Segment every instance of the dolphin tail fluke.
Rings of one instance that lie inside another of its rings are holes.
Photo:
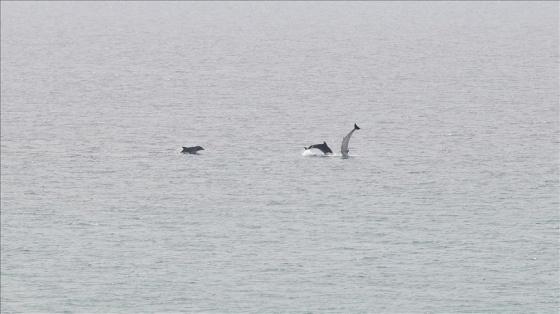
[[[354,129],[356,130],[360,130],[360,126],[359,128],[355,122]]]

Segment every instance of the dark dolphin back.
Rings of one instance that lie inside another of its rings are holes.
[[[326,143],[325,141],[323,144],[318,144],[312,145],[307,149],[316,148],[320,150],[325,154],[330,153],[332,154],[333,153],[331,149],[330,149]]]
[[[195,146],[193,147],[181,147],[183,148],[182,153],[186,153],[195,154],[200,150],[205,150],[200,146]]]

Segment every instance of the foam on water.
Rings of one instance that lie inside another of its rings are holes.
[[[302,156],[307,157],[342,157],[342,153],[325,154],[320,151],[321,150],[315,149],[307,149],[302,152]],[[360,155],[348,154],[348,157],[356,157]]]
[[[307,157],[329,157],[335,155],[333,154],[325,154],[321,151],[317,149],[313,148],[311,149],[307,149],[302,152],[302,156]]]

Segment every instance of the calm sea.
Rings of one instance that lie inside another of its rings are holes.
[[[92,2],[1,2],[1,313],[154,313],[158,312],[213,313],[558,313],[560,308],[559,239],[559,2],[552,2]],[[302,147],[326,141],[335,156],[307,156]],[[356,124],[361,127],[351,138],[349,159],[340,158],[341,140]],[[181,155],[181,146],[204,146],[198,155]]]

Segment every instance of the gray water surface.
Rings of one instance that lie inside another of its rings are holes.
[[[120,313],[147,312],[274,313],[278,312],[395,313],[428,312],[559,313],[559,2],[39,2],[1,2],[1,309],[3,313],[35,312]],[[303,147],[326,141],[335,153],[332,157],[304,156]],[[350,159],[340,159],[340,143],[356,122],[361,128],[350,139]],[[181,146],[204,146],[198,155],[181,155]]]

